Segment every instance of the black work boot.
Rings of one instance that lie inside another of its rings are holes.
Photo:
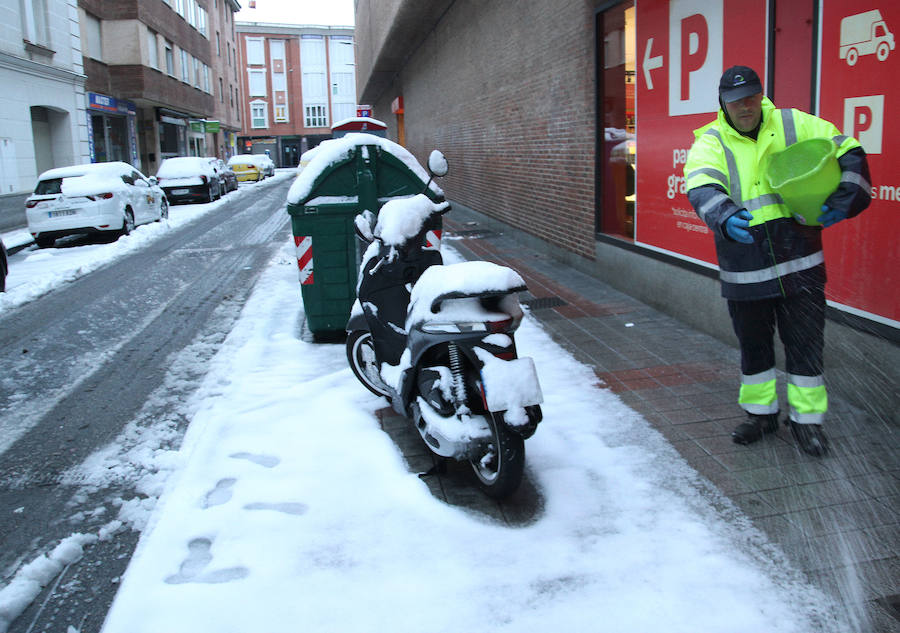
[[[745,445],[755,442],[762,439],[763,435],[775,432],[778,427],[778,413],[761,415],[748,413],[748,420],[738,425],[732,433],[732,438],[734,443]]]
[[[801,424],[789,419],[786,423],[790,428],[792,434],[799,447],[805,452],[813,456],[819,457],[825,455],[829,449],[829,442],[822,430],[822,426],[817,424]]]

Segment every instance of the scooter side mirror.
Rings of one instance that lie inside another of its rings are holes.
[[[375,216],[371,211],[368,210],[356,215],[354,219],[355,227],[355,231],[358,237],[367,243],[370,243],[374,241],[373,227]]]
[[[443,177],[448,173],[449,169],[448,163],[444,155],[438,150],[433,150],[429,156],[427,165],[430,173],[433,177]]]

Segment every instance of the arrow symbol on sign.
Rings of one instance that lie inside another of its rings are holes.
[[[659,55],[651,57],[651,52],[653,40],[652,37],[648,39],[642,66],[646,84],[649,90],[653,90],[653,84],[650,71],[663,67],[663,55]]]

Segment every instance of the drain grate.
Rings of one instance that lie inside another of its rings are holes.
[[[522,304],[527,306],[533,310],[537,310],[548,309],[567,305],[567,302],[556,296],[552,296],[550,297],[541,297],[523,301]]]

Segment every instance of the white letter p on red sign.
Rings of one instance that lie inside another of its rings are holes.
[[[718,109],[718,81],[722,72],[723,44],[723,0],[670,0],[669,9],[669,116],[714,112]]]

